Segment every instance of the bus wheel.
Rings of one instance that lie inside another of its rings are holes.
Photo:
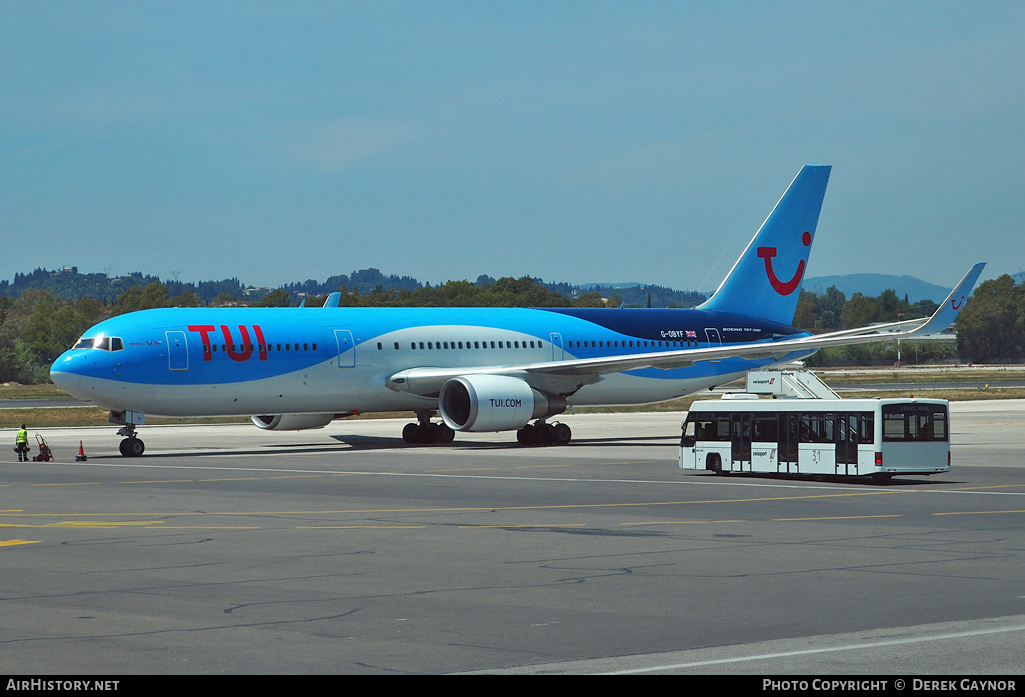
[[[706,469],[711,471],[718,475],[722,474],[722,465],[720,456],[714,453],[708,455],[706,462]]]
[[[874,473],[870,476],[872,477],[872,482],[877,485],[884,485],[892,479],[893,475],[888,473]]]

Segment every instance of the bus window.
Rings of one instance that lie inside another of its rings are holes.
[[[753,424],[753,432],[752,439],[754,442],[767,443],[775,443],[778,439],[777,419],[775,414],[756,417]]]
[[[730,430],[731,426],[730,414],[723,414],[721,415],[717,415],[718,417],[715,423],[714,440],[728,442],[731,440],[731,434]]]
[[[932,412],[933,420],[933,439],[936,440],[946,441],[948,438],[946,420],[946,412],[941,408],[934,407]]]
[[[801,442],[812,443],[829,443],[834,442],[835,428],[835,416],[831,414],[823,415],[819,415],[803,414],[801,420]]]
[[[874,422],[873,415],[869,413],[860,415],[858,429],[858,441],[861,443],[874,443]]]
[[[685,423],[681,440],[681,447],[694,447],[697,440],[698,426],[697,422],[688,419]]]

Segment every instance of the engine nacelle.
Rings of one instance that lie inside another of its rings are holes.
[[[324,427],[336,417],[334,413],[293,413],[291,414],[265,415],[254,415],[250,418],[256,426],[265,430],[304,430]]]
[[[519,378],[494,375],[477,375],[450,379],[442,386],[439,396],[439,410],[446,425],[455,430],[481,432],[521,429],[532,419],[545,417],[560,413],[566,409],[565,397],[547,395],[535,389]]]

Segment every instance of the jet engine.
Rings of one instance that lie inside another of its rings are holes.
[[[489,432],[522,429],[531,419],[542,418],[563,412],[567,406],[565,398],[540,392],[519,378],[495,375],[477,375],[453,378],[444,383],[439,394],[439,410],[446,425],[457,431]]]
[[[289,414],[267,415],[254,415],[250,418],[254,424],[261,429],[268,430],[300,430],[322,428],[332,421],[336,415],[332,413],[293,413]]]

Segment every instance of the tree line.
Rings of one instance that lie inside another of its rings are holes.
[[[0,296],[17,297],[26,290],[48,291],[58,297],[74,300],[82,296],[89,296],[110,304],[115,303],[122,293],[135,292],[157,281],[167,287],[169,297],[187,296],[183,304],[195,303],[194,297],[204,304],[224,304],[234,301],[250,304],[263,298],[271,289],[263,287],[246,286],[236,278],[195,283],[166,280],[136,272],[115,277],[103,273],[81,274],[75,266],[49,271],[41,267],[27,274],[16,273],[14,281],[0,280]],[[423,289],[429,289],[419,295],[420,299],[432,297],[431,284],[422,282],[410,276],[386,275],[375,267],[329,277],[322,282],[313,279],[281,285],[278,289],[286,291],[294,304],[298,304],[303,298],[326,295],[343,287],[352,290],[362,289],[364,294],[390,291],[415,293]],[[574,300],[583,295],[597,293],[603,297],[616,296],[616,304],[656,307],[693,307],[705,300],[705,296],[695,291],[680,291],[656,285],[603,286],[599,285],[580,286],[564,282],[547,282],[540,278],[533,278],[535,284]],[[473,285],[482,288],[495,285],[499,280],[481,274]]]

